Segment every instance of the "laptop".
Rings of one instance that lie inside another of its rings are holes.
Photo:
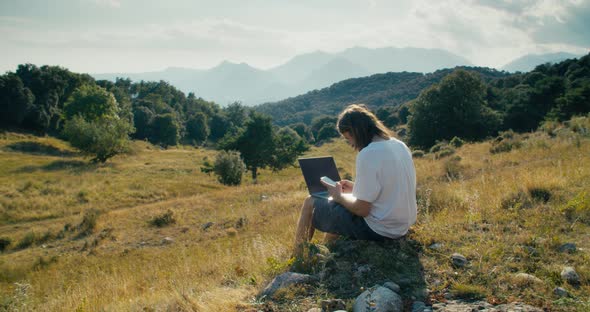
[[[320,181],[321,177],[326,176],[336,182],[341,180],[334,159],[330,155],[325,157],[299,158],[298,161],[301,169],[310,195],[319,198],[330,199],[330,196],[325,186]]]

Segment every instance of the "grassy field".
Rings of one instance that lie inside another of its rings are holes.
[[[5,132],[0,134],[0,239],[5,249],[0,255],[0,309],[56,311],[134,310],[227,311],[244,310],[256,304],[255,294],[275,275],[286,270],[300,205],[306,195],[306,189],[298,167],[276,172],[262,171],[256,185],[247,176],[240,187],[224,186],[199,170],[205,159],[214,159],[215,151],[183,147],[163,150],[143,142],[134,142],[132,154],[116,157],[103,165],[91,164],[65,143],[56,139]],[[508,137],[502,142],[487,142],[463,145],[450,155],[428,154],[415,160],[418,176],[419,217],[410,237],[421,245],[420,257],[431,300],[440,299],[446,291],[457,297],[482,297],[493,303],[519,301],[556,310],[584,310],[590,308],[590,144],[588,119],[579,119],[580,127],[553,125],[544,132]],[[354,173],[354,152],[341,139],[311,150],[308,155],[334,155],[342,175]],[[559,275],[564,266],[573,266],[582,278],[582,284],[576,287],[563,283]],[[448,258],[455,252],[463,253],[470,261],[468,268],[454,269]],[[559,300],[552,292],[557,285],[566,288],[573,297]],[[520,281],[515,273],[530,273],[542,282]],[[568,242],[577,244],[577,252],[559,252],[560,245]],[[510,151],[490,153],[498,145],[513,147]],[[441,248],[428,248],[437,242]]]

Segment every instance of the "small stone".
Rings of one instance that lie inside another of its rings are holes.
[[[565,243],[559,247],[559,251],[562,252],[572,253],[576,252],[577,248],[575,244],[573,243]]]
[[[210,228],[210,227],[214,225],[214,222],[208,222],[204,224],[201,227],[202,230],[205,231]]]
[[[166,237],[162,240],[162,244],[170,244],[174,242],[174,241],[175,240],[170,237]]]
[[[514,279],[517,280],[515,281],[521,284],[533,284],[537,283],[541,284],[543,283],[542,280],[530,274],[524,273],[518,273],[514,275]]]
[[[562,270],[561,275],[562,279],[563,279],[567,282],[572,285],[578,285],[580,282],[580,278],[576,271],[575,271],[573,267],[566,267]]]
[[[307,312],[323,312],[321,308],[314,307],[314,308],[309,309]]]
[[[554,294],[559,297],[568,297],[569,295],[569,293],[564,288],[560,287],[556,287],[553,291]]]
[[[332,311],[346,309],[346,305],[344,301],[341,299],[331,299],[327,300],[322,300],[321,303],[321,307],[323,311]]]
[[[429,249],[438,251],[438,250],[442,249],[443,245],[442,243],[434,243],[432,244],[428,247]]]
[[[396,293],[399,293],[401,289],[400,286],[393,282],[387,282],[383,284],[383,286],[391,290]]]
[[[467,261],[466,257],[458,253],[454,253],[451,257],[451,260],[454,267],[460,268],[465,267],[468,263],[468,259]]]
[[[417,301],[412,304],[412,308],[411,311],[414,312],[423,312],[426,308],[425,302]]]

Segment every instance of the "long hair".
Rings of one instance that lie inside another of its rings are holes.
[[[378,136],[384,139],[388,139],[393,136],[391,131],[363,104],[351,104],[338,116],[337,127],[338,131],[342,134],[347,132],[353,137],[353,148],[358,151],[361,150],[371,143],[374,136]]]

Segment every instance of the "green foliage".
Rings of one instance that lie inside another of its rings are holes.
[[[154,143],[158,143],[166,147],[169,146],[173,146],[178,144],[180,139],[180,126],[176,117],[170,113],[159,115],[155,116],[152,123],[152,138]]]
[[[460,162],[462,160],[459,156],[455,156],[445,161],[444,166],[445,173],[446,177],[450,180],[453,180],[460,179],[462,176],[463,167]]]
[[[160,228],[166,226],[176,223],[176,221],[171,210],[167,210],[166,212],[160,215],[155,216],[151,219],[150,219],[148,223],[153,226]]]
[[[133,136],[138,139],[143,139],[150,138],[152,133],[151,129],[153,120],[155,115],[149,108],[141,106],[134,108],[133,113],[133,117],[134,125],[137,129]]]
[[[75,90],[65,104],[64,109],[64,118],[67,120],[71,119],[75,116],[82,116],[87,121],[92,122],[107,117],[118,116],[118,107],[114,96],[103,88],[96,85],[83,85]]]
[[[309,143],[313,142],[315,140],[312,132],[310,127],[301,122],[300,122],[290,125],[289,125],[299,136],[300,137],[304,139]]]
[[[193,140],[197,142],[197,143],[201,143],[205,141],[209,135],[210,130],[208,124],[207,117],[204,113],[200,112],[194,115],[188,119],[186,125],[187,137],[189,140]]]
[[[456,136],[471,139],[480,139],[495,131],[500,123],[500,118],[486,105],[484,100],[485,88],[482,80],[477,74],[468,72],[464,70],[457,70],[443,79],[441,83],[433,86],[422,92],[412,107],[412,113],[408,122],[410,130],[410,144],[422,147],[429,147],[439,140],[447,140]]]
[[[334,137],[336,137],[339,135],[337,129],[336,131],[336,126],[337,118],[332,116],[320,116],[315,118],[314,118],[311,124],[311,129],[312,133],[318,142],[324,140]]]
[[[217,176],[219,182],[225,185],[238,185],[241,183],[242,175],[245,169],[245,165],[240,156],[240,153],[235,151],[220,151],[217,155],[213,167],[213,171]]]
[[[232,137],[227,137],[220,143],[220,147],[225,150],[234,150],[239,151],[247,169],[252,172],[252,179],[256,181],[258,168],[263,168],[270,167],[274,170],[279,170],[293,163],[297,157],[307,150],[307,144],[293,131],[285,130],[275,133],[271,124],[271,118],[267,116],[252,111],[246,124],[244,129],[237,135]]]
[[[32,92],[27,88],[24,85],[20,78],[15,73],[9,73],[3,76],[0,76],[0,120],[2,125],[8,125],[19,126],[23,121],[27,114],[33,107],[33,103],[35,98]]]
[[[93,161],[98,162],[105,162],[110,158],[127,150],[129,142],[129,134],[135,129],[126,121],[115,117],[103,118],[93,121],[88,121],[80,116],[75,116],[65,124],[64,135],[72,145],[80,150],[87,155],[94,156]]]
[[[450,145],[456,148],[458,148],[464,145],[465,143],[465,141],[460,138],[455,136],[450,142]]]

